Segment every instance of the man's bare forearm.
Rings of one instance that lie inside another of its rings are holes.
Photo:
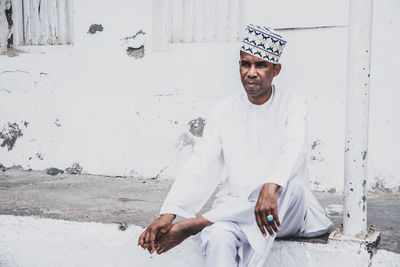
[[[157,248],[156,250],[158,254],[161,254],[176,246],[191,235],[194,235],[213,223],[211,222],[204,218],[205,217],[199,216],[201,217],[192,218],[183,220],[173,225],[169,231],[157,241]]]
[[[213,223],[204,218],[205,217],[199,216],[201,217],[192,218],[182,221],[182,230],[185,234],[187,236],[194,235],[201,231],[206,227],[211,225]]]

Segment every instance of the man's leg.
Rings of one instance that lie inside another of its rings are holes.
[[[281,229],[277,237],[281,237],[296,236],[299,232],[304,224],[304,221],[307,209],[307,205],[305,195],[305,185],[298,177],[289,182],[287,190],[285,197],[286,199],[282,202],[286,202],[282,208],[280,212],[280,217],[282,217],[281,224]]]
[[[225,266],[228,267],[237,267],[243,256],[243,246],[245,245],[249,246],[247,242],[240,239],[242,238],[246,239],[244,234],[236,224],[228,222],[217,222],[212,225],[203,229],[200,236],[202,243],[202,248],[205,254],[206,258],[206,266],[209,267]]]

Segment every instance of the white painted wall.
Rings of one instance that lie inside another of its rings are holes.
[[[15,57],[0,56],[0,131],[7,132],[7,123],[18,123],[23,134],[10,151],[5,147],[0,147],[0,163],[6,166],[19,165],[23,167],[41,170],[50,167],[67,168],[77,161],[86,172],[97,174],[173,178],[191,152],[191,144],[197,139],[189,133],[188,121],[206,116],[210,108],[222,98],[242,90],[238,73],[238,43],[170,44],[166,52],[154,52],[152,48],[152,15],[157,6],[152,6],[152,1],[92,1],[73,1],[73,46],[44,46],[18,47],[25,52]],[[294,0],[280,2],[248,0],[247,16],[255,21],[281,28],[312,27],[304,29],[286,30],[281,32],[289,41],[282,59],[283,69],[276,81],[277,87],[297,91],[307,99],[310,107],[310,164],[312,185],[316,189],[341,191],[343,186],[344,117],[344,101],[347,45],[347,1],[327,1],[307,0],[301,6]],[[395,78],[400,55],[397,49],[400,39],[395,33],[400,27],[400,3],[395,0],[375,1],[373,33],[370,142],[369,187],[377,185],[399,191],[400,170],[398,162],[400,126],[399,107],[396,102],[399,97],[399,83]],[[138,59],[128,56],[126,50],[128,46],[137,47],[143,44],[145,48],[145,57]],[[90,24],[103,24],[104,30],[93,35],[87,34]],[[122,38],[131,36],[141,30],[147,33],[127,42]],[[264,16],[273,5],[276,11]],[[328,28],[312,28],[320,26],[340,26]]]

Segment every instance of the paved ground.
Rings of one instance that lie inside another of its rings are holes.
[[[28,216],[32,215],[41,217],[77,221],[89,221],[109,223],[124,223],[145,226],[151,222],[157,215],[162,202],[171,186],[171,181],[163,180],[143,180],[132,178],[113,177],[90,175],[76,175],[64,174],[52,176],[43,172],[25,171],[10,169],[3,169],[0,173],[0,214]],[[387,193],[370,194],[368,204],[368,223],[381,232],[382,236],[379,248],[400,253],[400,196]],[[337,194],[315,192],[322,206],[330,210],[330,216],[337,227],[341,225],[341,215],[335,212],[342,202],[342,197]],[[311,242],[326,242],[327,237],[309,240]]]

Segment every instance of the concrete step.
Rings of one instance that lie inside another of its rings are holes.
[[[25,266],[39,266],[43,267],[52,266],[107,267],[111,266],[118,267],[139,266],[170,267],[198,267],[205,266],[203,256],[196,238],[192,238],[185,241],[179,246],[161,255],[151,255],[136,244],[143,227],[130,225],[123,232],[118,224],[108,224],[89,222],[77,222],[21,216],[0,215],[0,266],[4,267]],[[395,253],[379,249],[372,257],[364,247],[358,244],[349,242],[328,242],[327,244],[280,240],[275,243],[267,262],[264,266],[292,267],[297,266],[320,266],[335,267],[340,266],[363,267],[367,266],[376,267],[380,266],[391,267],[399,266],[400,255]]]

